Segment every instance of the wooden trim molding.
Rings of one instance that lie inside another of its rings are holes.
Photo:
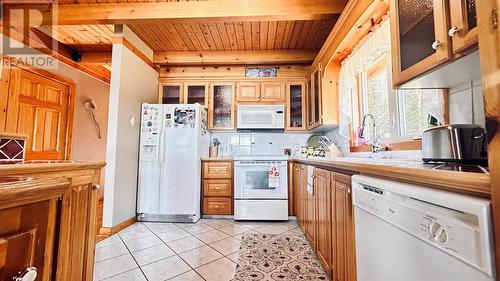
[[[383,144],[387,151],[393,151],[414,150],[421,150],[422,148],[422,140],[408,140],[406,141],[400,141]],[[350,146],[350,152],[370,152],[371,150],[371,146],[367,145],[361,145],[359,146]]]
[[[154,64],[154,62],[150,59],[123,36],[112,36],[111,40],[113,44],[122,44],[128,49],[136,55],[153,69],[159,73],[160,71],[160,67]]]

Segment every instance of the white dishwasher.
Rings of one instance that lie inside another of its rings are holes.
[[[356,175],[352,177],[355,230],[357,281],[489,281],[494,280],[492,229],[490,215],[490,201],[403,183]]]

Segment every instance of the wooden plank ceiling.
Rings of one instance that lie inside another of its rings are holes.
[[[319,49],[322,45],[336,21],[336,18],[302,21],[254,21],[236,22],[228,21],[154,24],[130,24],[131,29],[148,45],[155,51],[229,51],[307,49]]]

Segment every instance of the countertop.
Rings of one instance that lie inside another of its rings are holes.
[[[202,156],[201,161],[233,161],[233,158],[231,157],[203,157]]]
[[[25,161],[17,163],[11,164],[4,164],[0,165],[0,175],[4,175],[24,173],[30,173],[35,172],[37,173],[47,171],[61,171],[70,170],[93,169],[99,169],[105,166],[105,162],[101,161],[84,161],[62,160],[35,160],[31,161]]]
[[[391,159],[384,159],[362,158],[347,157],[343,158],[330,159],[312,158],[290,158],[290,161],[333,169],[349,171],[366,175],[407,182],[432,187],[436,187],[441,189],[484,197],[490,197],[490,178],[489,174],[483,173],[478,173],[432,169],[432,167],[422,162]]]

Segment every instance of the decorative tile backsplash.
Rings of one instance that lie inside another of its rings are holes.
[[[26,139],[22,137],[14,136],[0,136],[0,164],[13,163],[20,162],[24,160],[25,152]]]

